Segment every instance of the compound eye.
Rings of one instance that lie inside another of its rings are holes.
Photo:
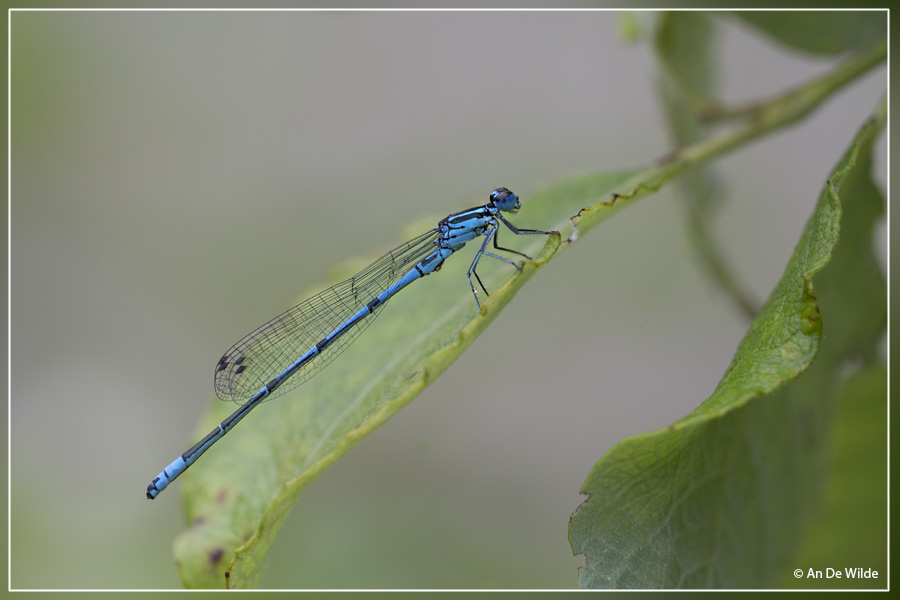
[[[504,187],[494,189],[490,196],[492,203],[501,210],[506,211],[514,211],[519,208],[520,204],[516,195],[510,190]]]
[[[496,203],[501,202],[507,198],[511,193],[506,187],[501,187],[496,189],[491,192],[490,197],[491,201]]]

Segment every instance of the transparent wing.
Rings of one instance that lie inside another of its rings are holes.
[[[217,365],[215,375],[215,390],[220,399],[243,404],[302,355],[406,273],[409,269],[436,249],[437,230],[431,230],[390,251],[353,277],[319,293],[251,332],[227,351]],[[320,371],[345,350],[372,322],[387,302],[379,305],[372,314],[357,323],[279,386],[269,398],[275,397],[304,383]]]

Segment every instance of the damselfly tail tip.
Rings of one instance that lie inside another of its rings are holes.
[[[147,487],[146,494],[146,498],[152,500],[159,494],[161,490],[157,488],[156,484],[159,479],[157,476]]]

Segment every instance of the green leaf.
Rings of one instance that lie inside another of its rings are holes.
[[[825,491],[823,508],[810,524],[809,532],[792,564],[806,572],[811,568],[825,572],[826,567],[838,568],[845,577],[821,579],[796,578],[791,574],[783,578],[784,587],[833,589],[852,588],[887,588],[887,455],[887,369],[883,366],[869,368],[851,376],[841,389],[832,439],[831,474]],[[844,569],[854,567],[874,570],[878,576],[869,578],[847,578]]]
[[[816,280],[816,290],[825,320],[826,341],[816,359],[836,370],[846,365],[864,365],[863,370],[849,378],[836,393],[834,426],[826,458],[834,468],[823,494],[824,508],[811,524],[807,538],[793,563],[799,568],[852,567],[873,568],[879,572],[879,579],[785,579],[786,583],[805,588],[885,588],[887,569],[887,375],[878,349],[887,324],[887,297],[884,276],[872,250],[872,229],[884,215],[884,199],[871,178],[871,146],[861,145],[856,168],[848,173],[842,184],[840,196],[845,209],[841,222],[840,242],[826,275]]]
[[[674,97],[691,100],[700,105],[705,104],[713,99],[715,88],[715,67],[714,46],[716,33],[712,16],[701,12],[667,12],[659,14],[654,44],[657,59],[663,67],[662,77],[664,85],[677,91]],[[696,123],[695,119],[684,120],[680,119],[674,122],[677,128],[685,127],[692,128]],[[685,131],[685,137],[697,137],[690,131]]]
[[[322,373],[290,393],[259,408],[181,477],[190,525],[175,541],[175,554],[183,582],[188,587],[258,587],[265,559],[293,505],[316,477],[409,402],[451,364],[491,322],[525,282],[560,248],[557,237],[516,238],[508,233],[502,243],[537,257],[520,273],[496,260],[479,271],[492,296],[484,302],[485,314],[478,314],[464,275],[470,263],[464,257],[452,257],[439,272],[409,287],[391,302],[363,336]],[[631,172],[588,175],[561,181],[536,194],[523,194],[523,209],[512,220],[522,227],[561,230],[567,237],[573,229],[568,217],[583,207],[605,199]],[[216,402],[194,434],[198,440],[235,409],[233,405]],[[343,280],[380,255],[378,251],[335,274],[330,283]],[[438,217],[410,225],[403,240],[435,226]]]
[[[571,518],[569,537],[574,551],[587,557],[579,578],[583,588],[743,588],[774,587],[782,578],[821,496],[839,378],[849,360],[874,360],[874,348],[885,324],[884,283],[872,254],[872,216],[880,214],[881,200],[868,178],[872,142],[885,124],[885,105],[863,128],[830,177],[783,276],[739,346],[732,363],[715,390],[694,412],[667,428],[626,439],[614,447],[595,465],[581,491],[590,496]],[[823,320],[830,336],[822,343]]]
[[[886,39],[887,33],[887,11],[740,11],[735,13],[746,23],[756,28],[777,41],[789,47],[817,54],[836,54],[847,51],[857,51],[866,49],[875,45]]]
[[[677,148],[684,147],[708,136],[711,128],[701,122],[698,116],[716,105],[715,92],[715,21],[706,13],[685,11],[664,13],[659,15],[654,47],[660,66],[660,87],[668,123]],[[681,178],[677,187],[686,211],[685,216],[689,239],[699,263],[713,283],[722,289],[750,319],[756,315],[758,304],[726,263],[726,253],[714,239],[711,230],[711,221],[726,195],[711,166],[703,165],[688,172]]]

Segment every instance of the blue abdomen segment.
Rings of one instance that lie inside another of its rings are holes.
[[[265,386],[246,403],[228,417],[206,436],[163,470],[148,486],[146,494],[147,499],[153,499],[202,455],[208,449],[231,429],[257,405],[263,401],[270,393],[269,388]]]
[[[157,477],[153,479],[147,489],[147,499],[153,499],[163,490],[168,486],[168,484],[184,471],[188,466],[182,455],[163,470]]]

